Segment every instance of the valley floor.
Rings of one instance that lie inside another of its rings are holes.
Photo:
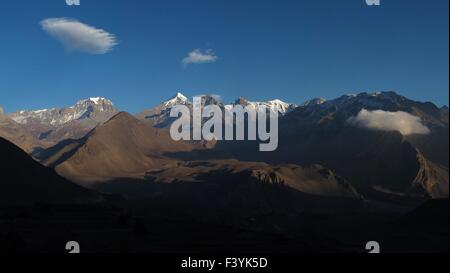
[[[317,213],[307,213],[290,215],[273,213],[246,215],[233,215],[224,211],[201,211],[186,207],[182,209],[173,205],[154,202],[136,202],[124,204],[120,206],[47,206],[43,205],[24,208],[0,208],[0,252],[59,253],[64,253],[66,241],[78,241],[83,253],[225,253],[258,253],[265,254],[288,253],[338,253],[342,252],[363,253],[365,245],[368,241],[376,241],[380,243],[383,252],[448,252],[448,199],[407,214],[391,213],[339,213],[335,214]],[[434,222],[427,221],[426,216],[432,211],[435,218]]]

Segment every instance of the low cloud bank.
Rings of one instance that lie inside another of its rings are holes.
[[[415,134],[426,134],[430,133],[429,128],[423,125],[420,118],[411,114],[401,111],[394,112],[390,112],[381,110],[369,111],[363,108],[356,117],[351,117],[348,121],[350,124],[361,127],[375,130],[388,131],[396,131],[400,132],[404,136]]]

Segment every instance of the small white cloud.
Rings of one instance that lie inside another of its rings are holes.
[[[401,111],[394,112],[390,112],[381,110],[369,111],[363,108],[356,117],[351,117],[348,121],[350,124],[375,130],[388,131],[397,131],[406,136],[414,134],[426,134],[430,133],[429,128],[423,125],[420,118],[411,114]]]
[[[104,54],[110,51],[117,43],[116,36],[101,29],[98,29],[73,19],[63,18],[50,18],[42,21],[40,23],[42,27],[46,32],[60,41],[67,50],[84,52],[92,54]]]
[[[183,65],[194,64],[198,64],[211,63],[215,62],[219,59],[218,58],[215,54],[212,49],[209,49],[203,52],[202,51],[201,49],[196,49],[191,52],[182,61]]]

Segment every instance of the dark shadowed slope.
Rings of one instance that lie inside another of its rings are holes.
[[[39,202],[44,203],[68,203],[92,201],[100,200],[100,196],[93,192],[70,182],[56,174],[54,170],[45,167],[35,161],[19,148],[5,139],[0,138],[0,149],[1,153],[0,160],[0,204],[5,205],[10,205],[31,204]]]

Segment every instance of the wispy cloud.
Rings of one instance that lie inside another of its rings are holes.
[[[60,41],[68,51],[79,51],[92,54],[104,54],[110,51],[117,43],[116,36],[101,29],[96,28],[80,22],[74,19],[62,18],[50,18],[41,21],[40,23],[42,27],[46,32]]]
[[[200,49],[196,49],[192,51],[182,60],[182,65],[186,66],[190,64],[197,64],[212,63],[217,61],[219,57],[217,57],[212,49],[209,49],[205,51],[203,51]]]
[[[429,128],[423,125],[420,118],[411,114],[402,111],[394,112],[390,112],[381,110],[369,111],[363,108],[356,117],[351,117],[348,121],[350,124],[375,130],[388,131],[398,131],[403,135],[422,134],[426,134],[430,133]]]

